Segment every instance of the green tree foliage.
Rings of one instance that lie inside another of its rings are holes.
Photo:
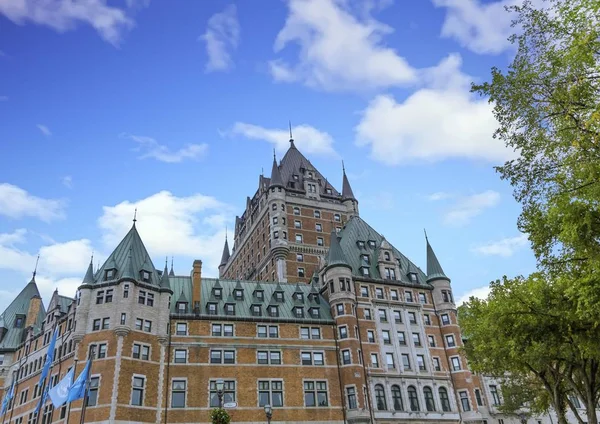
[[[232,421],[229,415],[225,409],[221,408],[215,408],[211,410],[210,415],[211,423],[214,424],[228,424]]]

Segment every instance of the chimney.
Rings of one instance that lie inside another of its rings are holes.
[[[192,310],[199,310],[201,302],[201,286],[202,278],[201,280],[202,266],[202,260],[194,260],[193,264],[192,279]]]
[[[31,298],[30,300],[25,323],[25,328],[35,325],[38,316],[42,308],[42,300],[40,296],[36,295]]]

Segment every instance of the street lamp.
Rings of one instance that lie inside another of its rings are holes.
[[[221,379],[220,379],[216,381],[217,397],[218,395],[219,404],[219,408],[222,408],[223,406],[223,397],[224,381]]]
[[[267,404],[264,407],[265,414],[267,419],[267,423],[270,424],[272,416],[272,410],[271,405]]]
[[[524,413],[522,412],[518,414],[518,415],[522,424],[526,424],[527,422],[527,415]]]

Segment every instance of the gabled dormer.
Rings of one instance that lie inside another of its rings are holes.
[[[272,302],[283,303],[285,299],[284,298],[284,291],[281,286],[278,282],[273,293],[272,300]]]
[[[182,290],[180,295],[176,302],[176,309],[177,313],[179,313],[183,314],[188,312],[189,310],[189,302],[187,298]]]
[[[257,283],[254,289],[253,294],[253,300],[261,303],[264,301],[264,290],[260,284],[261,283]]]
[[[243,301],[244,299],[244,290],[239,280],[237,283],[233,291],[233,296],[234,300],[239,301]]]
[[[211,300],[216,300],[218,301],[223,299],[223,289],[221,285],[218,280],[217,280],[211,290]]]
[[[232,295],[232,293],[229,293],[224,306],[224,311],[225,315],[231,316],[235,316],[236,314],[236,304],[235,300]]]

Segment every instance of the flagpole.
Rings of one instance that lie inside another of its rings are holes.
[[[64,355],[64,349],[65,345],[64,341],[66,333],[67,333],[66,328],[66,322],[65,325],[65,331],[62,333],[61,338],[61,344],[60,349],[63,353]],[[62,361],[60,357],[58,359],[59,363],[58,370],[58,378],[60,378],[62,365]],[[53,409],[50,418],[50,424],[53,420],[51,419],[53,418],[54,408]],[[52,366],[51,369],[52,371]]]
[[[3,399],[3,403],[9,395],[12,390],[13,394],[12,399],[8,399],[8,402],[4,411],[2,415],[2,424],[6,423],[5,422],[6,415],[8,411],[8,407],[12,402],[13,397],[14,399],[14,392],[15,376],[15,372],[13,372],[13,377],[11,383],[8,390],[5,395],[5,399]],[[20,364],[19,367],[17,371],[16,372],[18,376],[18,371],[20,368]],[[10,424],[10,419],[9,422]]]
[[[19,360],[19,365],[15,375],[14,373],[13,376],[13,385],[16,381],[16,385],[13,389],[13,396],[11,400],[10,401],[11,410],[8,423],[9,421],[9,424],[12,420],[13,415],[14,411],[14,404],[15,394],[18,387],[19,386],[18,381],[18,376],[21,368],[23,364],[27,362],[28,356],[29,355],[25,355],[25,357],[20,359]],[[21,359],[26,359],[22,362],[21,363]]]
[[[95,351],[96,346],[92,345],[88,356],[88,360],[90,361],[89,365],[89,369],[86,377],[85,388],[80,419],[80,424],[84,424],[85,420],[85,413],[87,408],[88,394],[89,384],[91,373]]]
[[[56,358],[54,358],[54,354],[52,351],[52,360],[47,374],[43,382],[41,394],[40,403],[44,401],[44,394],[46,387],[51,381],[53,367],[55,362]],[[40,417],[44,412],[44,406],[45,405],[41,404],[36,419],[35,424],[39,424]],[[58,326],[58,321],[55,315],[55,319],[52,330],[53,338],[55,333]],[[55,344],[52,349],[54,350],[56,349]],[[47,356],[50,353],[48,348]]]
[[[69,424],[70,415],[71,407],[71,403],[73,402],[68,402],[67,417],[66,424]],[[76,368],[78,361],[77,359],[74,359],[74,365],[73,363],[74,370],[76,373]]]

